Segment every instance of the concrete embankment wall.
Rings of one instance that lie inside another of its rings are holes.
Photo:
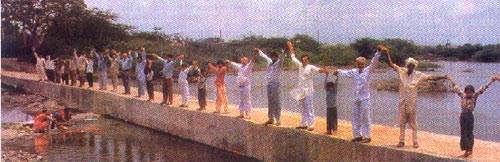
[[[345,140],[286,127],[270,127],[244,120],[238,120],[230,116],[215,115],[210,113],[193,111],[183,109],[162,107],[159,104],[122,96],[112,93],[40,82],[28,79],[11,77],[2,74],[2,82],[12,85],[23,85],[27,91],[63,101],[70,106],[86,111],[102,114],[106,114],[125,121],[171,134],[182,138],[191,140],[208,145],[265,161],[452,161],[457,159],[396,149],[388,147],[360,144],[356,144]]]

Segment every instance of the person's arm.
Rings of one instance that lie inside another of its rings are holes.
[[[143,50],[141,55],[142,59],[141,63],[146,63],[147,62],[146,58],[146,54],[148,54]]]
[[[383,51],[387,50],[385,46],[381,45],[380,44],[377,48],[377,52],[374,55],[374,56],[371,61],[369,66],[367,68],[370,72],[374,67],[375,69],[376,65],[378,62],[380,58],[382,51]]]
[[[434,81],[446,79],[449,77],[446,75],[433,75],[421,74],[425,76],[423,77],[426,78],[428,80],[434,80]]]
[[[388,60],[387,64],[388,62],[389,67],[390,67],[397,71],[399,69],[396,69],[400,67],[396,65],[395,65],[392,60],[392,59],[388,50],[386,50]]]
[[[263,51],[258,48],[253,49],[258,52],[259,56],[265,59],[268,64],[272,62],[272,59],[267,56]]]
[[[448,77],[445,79],[449,80],[452,86],[454,92],[460,97],[464,97],[465,95],[461,90],[459,86],[455,83],[454,79],[450,76],[446,76]]]
[[[34,56],[35,56],[36,59],[40,59],[37,53],[35,48],[33,47],[32,46],[32,51]]]
[[[74,47],[73,54],[75,58],[79,57],[77,55],[77,49],[75,48]]]
[[[215,72],[217,72],[217,68],[213,65],[210,63],[208,63],[208,68],[209,66],[210,71]]]
[[[492,76],[490,80],[486,86],[486,87],[490,86],[493,82],[498,81],[500,81],[500,76]]]
[[[354,70],[345,70],[337,69],[337,70],[333,72],[333,75],[337,76],[338,78],[338,76],[345,77],[352,77],[354,72]]]

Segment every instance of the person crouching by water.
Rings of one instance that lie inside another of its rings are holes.
[[[65,108],[57,111],[53,111],[52,114],[52,118],[55,119],[55,122],[52,122],[51,127],[51,129],[54,129],[56,127],[60,130],[66,130],[67,128],[63,126],[63,123],[69,121],[71,119],[71,115],[72,115],[68,108]]]
[[[34,128],[33,126],[34,133],[44,133],[49,131],[50,122],[55,120],[54,118],[50,117],[45,108],[43,108],[41,113],[36,116],[34,122]]]

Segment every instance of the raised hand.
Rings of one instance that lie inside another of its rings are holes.
[[[232,62],[228,59],[226,59],[225,61],[226,63],[230,63]]]
[[[259,50],[261,49],[257,48],[252,49],[255,51],[253,52],[257,52],[255,53],[259,52]]]
[[[377,52],[387,51],[387,48],[383,45],[378,45],[377,48]]]

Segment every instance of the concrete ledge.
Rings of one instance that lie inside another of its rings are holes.
[[[171,134],[183,138],[265,161],[461,161],[459,159],[430,154],[397,149],[385,146],[358,144],[342,139],[284,127],[269,127],[246,120],[238,120],[233,117],[170,107],[163,107],[156,103],[152,103],[111,93],[36,81],[24,78],[10,76],[2,74],[1,81],[7,84],[14,85],[22,84],[27,91],[55,99],[82,110],[102,114],[106,114],[125,121]]]

